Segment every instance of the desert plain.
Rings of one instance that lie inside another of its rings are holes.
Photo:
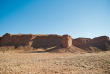
[[[101,52],[95,53],[53,53],[45,52],[29,51],[27,52],[19,50],[8,50],[10,51],[5,51],[4,54],[1,50],[0,53],[0,74],[110,74],[110,51]]]

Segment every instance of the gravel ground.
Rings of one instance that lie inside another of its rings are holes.
[[[9,51],[11,52],[4,52],[6,53],[0,52],[0,74],[110,74],[110,51],[97,53],[85,53],[81,54],[77,53],[78,54],[70,53],[17,53],[16,51],[16,53],[12,51],[13,52]]]

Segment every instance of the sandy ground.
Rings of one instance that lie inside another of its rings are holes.
[[[81,54],[67,53],[46,53],[48,52],[44,53],[21,53],[10,51],[8,51],[4,53],[2,52],[0,52],[0,74],[110,74],[110,51],[97,53],[85,53]]]

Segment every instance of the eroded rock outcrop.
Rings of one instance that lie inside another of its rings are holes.
[[[72,40],[71,36],[67,35],[63,35],[62,44],[63,42],[63,47],[65,48],[69,48],[72,44]]]
[[[102,37],[97,37],[91,40],[90,44],[92,44],[90,45],[98,48],[104,51],[109,50],[110,50],[110,42],[109,37],[105,36],[100,36]]]
[[[30,35],[14,35],[7,33],[4,35],[3,36],[1,40],[1,45],[4,46],[15,46],[16,47],[21,46],[25,46],[27,43],[28,42],[34,38],[36,36]]]
[[[78,47],[85,50],[91,50],[91,51],[96,49],[103,50],[103,51],[110,50],[110,42],[109,37],[105,36],[100,36],[102,37],[97,37],[93,39],[85,38],[78,38],[73,40],[73,45],[74,45]]]
[[[47,47],[60,46],[62,45],[62,36],[58,35],[47,35],[43,36],[37,36],[31,41],[33,41],[33,45],[31,45],[35,48],[43,47],[46,48]]]
[[[3,36],[1,40],[1,44],[0,45],[3,46],[15,46],[15,48],[21,49],[19,48],[24,49],[22,48],[26,49],[39,48],[41,47],[44,48],[55,46],[61,46],[62,44],[62,36],[56,35],[35,35],[29,34],[25,35],[25,34],[14,35],[7,33],[4,35]]]
[[[0,44],[1,46],[1,41],[2,37],[0,35]]]
[[[71,36],[67,35],[59,36],[61,35],[52,35],[54,34],[49,35],[45,35],[39,34],[41,35],[25,34],[19,34],[15,35],[7,33],[1,37],[0,38],[0,47],[2,47],[6,49],[20,49],[27,50],[39,48],[46,48],[44,49],[50,48],[48,49],[55,47],[55,51],[57,48],[61,50],[58,50],[59,53],[59,51],[66,52],[66,51],[71,52],[69,51],[73,52],[77,50],[79,51],[81,50],[82,51],[81,49],[86,50],[94,51],[95,50],[101,50],[105,51],[110,50],[110,41],[109,37],[105,36],[97,37],[93,39],[87,38],[82,38],[72,39]],[[79,49],[80,47],[80,50]]]
[[[78,47],[81,47],[90,42],[92,40],[89,38],[76,38],[78,39],[73,39],[73,43],[72,44]]]

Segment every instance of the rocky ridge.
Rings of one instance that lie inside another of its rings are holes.
[[[1,37],[0,38],[0,48],[4,47],[4,48],[9,50],[10,49],[16,49],[31,50],[39,48],[43,48],[45,49],[53,47],[51,48],[53,49],[47,51],[54,52],[68,52],[66,51],[70,52],[89,51],[105,51],[110,50],[110,41],[109,37],[105,36],[97,37],[92,39],[88,38],[81,38],[71,39],[73,38],[69,35],[64,35],[62,36],[53,34],[47,35],[39,34],[41,35],[25,34],[19,34],[15,35],[7,33]]]

